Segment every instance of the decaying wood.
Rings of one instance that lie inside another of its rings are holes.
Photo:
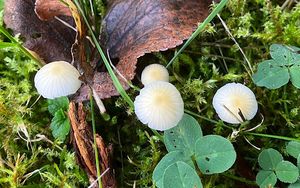
[[[97,179],[97,175],[95,161],[95,156],[93,146],[93,135],[91,130],[91,126],[89,126],[85,120],[86,116],[82,103],[78,103],[78,110],[76,107],[75,103],[71,102],[69,106],[69,112],[68,114],[70,119],[72,131],[72,142],[74,146],[76,153],[77,160],[81,167],[85,170],[89,177],[91,183]],[[110,154],[111,148],[106,146],[101,136],[97,134],[96,137],[96,141],[98,152],[101,172],[103,172],[109,168],[109,171],[102,176],[102,184],[104,188],[116,188],[116,182],[113,169],[110,162]]]

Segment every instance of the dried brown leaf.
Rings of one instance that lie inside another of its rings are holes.
[[[40,57],[44,59],[46,63],[54,61],[61,60],[69,62],[72,60],[71,53],[71,47],[75,40],[75,32],[60,22],[54,19],[46,22],[39,19],[34,12],[34,0],[5,0],[4,16],[4,20],[6,27],[12,29],[15,35],[21,33],[21,37],[25,38],[24,46],[29,49],[37,53]],[[64,20],[73,25],[73,19],[70,17],[60,17]]]
[[[101,44],[105,46],[112,58],[120,58],[116,67],[121,74],[128,80],[133,80],[135,73],[137,59],[147,53],[162,51],[175,47],[182,44],[183,40],[187,39],[197,27],[199,23],[205,19],[208,14],[209,6],[212,0],[126,0],[115,0],[112,5],[103,21],[102,26]],[[119,95],[112,82],[111,78],[107,72],[99,72],[94,75],[94,88],[101,98],[107,98],[111,96]],[[77,98],[81,100],[87,99],[89,89],[85,86],[80,89],[81,95]],[[125,88],[129,88],[121,77],[119,78]]]
[[[62,16],[60,15],[67,16],[71,16],[71,13],[68,7],[65,5],[59,0],[36,0],[35,5],[35,11],[38,17],[42,20],[50,20],[54,18],[56,16]]]

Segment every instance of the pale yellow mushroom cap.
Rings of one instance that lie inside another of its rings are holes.
[[[41,94],[44,98],[53,99],[58,97],[65,96],[76,93],[76,91],[80,88],[81,84],[81,81],[77,78],[79,78],[80,74],[76,68],[67,62],[61,61],[56,61],[47,64],[40,69],[36,74],[34,79],[35,85],[39,94]]]
[[[141,90],[139,95],[135,98],[134,104],[135,112],[138,118],[143,124],[147,124],[151,128],[157,130],[163,131],[171,128],[176,126],[181,119],[183,115],[184,111],[184,104],[181,96],[179,92],[174,85],[167,82],[160,81],[156,81],[151,83],[147,85]]]
[[[245,120],[250,120],[256,115],[258,108],[258,104],[255,97],[254,93],[247,87],[242,84],[238,83],[229,83],[218,89],[213,98],[213,106],[216,112],[221,119],[227,123],[238,124],[244,121],[241,115],[242,114]]]
[[[157,64],[151,64],[144,68],[141,75],[141,80],[144,86],[154,81],[162,81],[169,82],[169,75],[168,71],[163,65]]]

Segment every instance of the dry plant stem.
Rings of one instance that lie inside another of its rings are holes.
[[[231,33],[229,29],[224,21],[220,16],[218,13],[217,15],[226,31],[229,36],[234,42],[235,43],[242,54],[244,58],[247,63],[248,66],[250,70],[250,74],[248,70],[246,70],[250,76],[254,73],[252,69],[251,63],[250,62],[246,56],[244,52],[241,48],[240,46],[235,39]]]
[[[243,136],[243,137],[247,143],[257,150],[261,151],[260,150],[262,149],[258,147],[251,143],[247,138],[248,137]]]
[[[104,114],[106,111],[106,109],[101,99],[98,95],[94,88],[91,88],[93,94],[93,98],[94,98],[99,109],[101,114]]]
[[[224,66],[227,73],[228,73],[228,67],[226,62],[222,51],[220,47],[218,47],[218,49],[221,55],[221,58],[223,61]]]

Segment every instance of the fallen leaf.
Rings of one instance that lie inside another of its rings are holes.
[[[128,80],[133,80],[135,73],[137,59],[147,53],[162,51],[175,47],[182,44],[183,40],[187,39],[197,27],[199,23],[205,19],[208,14],[211,0],[126,0],[115,0],[109,9],[107,14],[102,23],[102,34],[100,38],[101,44],[105,46],[112,58],[118,58],[119,62],[116,66],[117,70]],[[94,83],[93,87],[101,98],[108,98],[119,94],[113,85],[111,78],[107,72],[97,72],[94,76]],[[80,90],[80,95],[77,100],[84,100],[88,99],[88,86],[83,86]],[[119,79],[126,90],[128,86],[120,76]]]
[[[112,3],[102,23],[102,30],[100,38],[100,42],[106,51],[107,50],[112,58],[120,59],[115,68],[125,79],[130,80],[134,79],[137,59],[147,53],[161,51],[176,47],[189,37],[199,24],[208,14],[209,6],[212,0],[125,0],[114,0]],[[71,51],[71,47],[75,40],[76,33],[61,23],[54,19],[46,22],[40,21],[33,11],[34,7],[34,0],[6,0],[4,20],[7,26],[13,30],[15,34],[20,33],[26,39],[25,46],[35,52],[47,62],[57,60],[72,61]],[[87,71],[89,68],[82,68],[88,72],[84,79],[88,85],[92,86],[100,98],[108,98],[119,94],[113,84],[112,80],[107,72],[96,72],[92,75],[93,71]],[[75,100],[80,101],[87,100],[89,87],[84,84]],[[78,43],[78,49],[73,52],[73,56],[79,57],[79,62],[83,62],[82,58],[86,56],[80,54],[84,45],[78,39],[82,40],[83,37],[77,37]],[[48,2],[48,12],[52,10],[56,5],[54,0]],[[125,89],[128,89],[126,82],[121,76],[117,76]],[[51,15],[58,16],[60,13],[67,15],[70,14],[60,10]],[[69,22],[72,22],[72,17],[64,16]],[[38,0],[37,4],[43,2],[47,4],[46,0]]]
[[[34,0],[5,0],[4,16],[4,20],[6,27],[12,29],[15,35],[20,33],[25,40],[24,46],[29,49],[37,53],[46,63],[59,60],[70,62],[72,61],[71,51],[71,47],[75,40],[75,31],[69,28],[59,21],[54,19],[46,22],[39,19],[34,12]],[[73,18],[64,16],[60,18],[73,25]]]
[[[68,7],[59,0],[36,0],[35,5],[35,9],[34,9],[38,17],[42,20],[50,20],[52,19],[56,16],[62,15],[67,16],[71,16],[71,13]]]
[[[85,28],[83,23],[82,25],[82,20],[75,4],[70,0],[64,0],[65,5],[59,0],[36,0],[35,7],[35,11],[39,18],[43,20],[50,20],[60,15],[68,16],[72,16],[74,20],[76,27],[76,38],[71,48],[72,56],[72,63],[75,62],[75,66],[84,73],[80,78],[84,82],[89,85],[92,85],[93,77],[93,72],[92,68],[86,61],[85,51],[89,45],[89,41],[85,37]]]

